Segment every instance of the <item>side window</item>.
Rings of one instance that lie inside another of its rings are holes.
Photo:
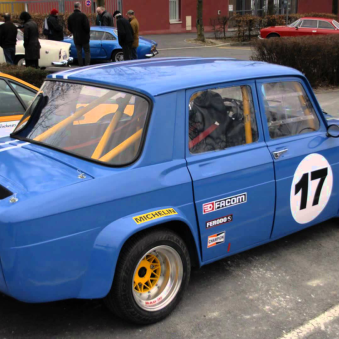
[[[105,32],[103,39],[104,40],[116,40],[116,38],[111,34],[107,32]]]
[[[317,28],[317,20],[303,20],[301,27],[304,28]]]
[[[24,102],[27,108],[31,103],[32,103],[36,95],[37,94],[20,85],[16,83],[10,81],[11,85],[17,92],[21,98]]]
[[[20,102],[14,93],[8,85],[4,80],[0,79],[0,103],[1,101],[0,110],[0,116],[14,115],[18,114],[22,114],[24,113],[24,109]]]
[[[327,29],[334,30],[334,28],[331,23],[330,23],[326,21],[319,21],[319,25],[318,28],[323,29]]]
[[[299,82],[276,82],[263,84],[261,89],[263,96],[265,108],[265,113],[269,130],[270,137],[273,139],[315,131],[319,129],[319,121],[312,105],[305,91]]]
[[[90,40],[101,40],[103,38],[104,32],[100,31],[90,31]]]
[[[191,97],[189,105],[189,148],[191,153],[195,154],[212,151],[222,150],[227,148],[254,142],[258,140],[258,135],[257,124],[255,116],[251,90],[250,86],[237,86],[233,87],[222,88],[197,92]]]

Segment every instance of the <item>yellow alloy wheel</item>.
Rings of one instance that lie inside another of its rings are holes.
[[[160,277],[161,273],[161,265],[159,259],[155,255],[151,254],[147,254],[141,261],[135,273],[134,278],[134,290],[139,293],[146,293],[152,289],[157,283]]]

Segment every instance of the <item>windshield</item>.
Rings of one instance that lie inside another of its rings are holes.
[[[295,27],[299,26],[299,25],[301,21],[300,19],[299,19],[295,21],[289,25],[287,26],[290,27]]]
[[[112,165],[126,165],[135,160],[138,155],[149,106],[146,99],[129,93],[90,86],[62,82],[46,81],[34,101],[22,118],[12,136],[23,137],[80,156]]]
[[[339,29],[339,23],[335,20],[332,21],[332,22],[334,26],[338,29]]]

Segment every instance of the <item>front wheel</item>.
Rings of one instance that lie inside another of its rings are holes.
[[[175,233],[167,229],[165,230],[157,230],[134,236],[128,242],[124,247],[120,255],[113,284],[111,290],[105,300],[106,305],[117,315],[138,324],[147,324],[154,323],[164,318],[170,314],[181,300],[189,281],[191,267],[189,254],[185,242]]]
[[[15,64],[18,66],[25,66],[25,60],[24,56],[21,56],[19,55],[15,57]]]
[[[113,51],[111,58],[112,62],[119,62],[124,61],[123,51],[121,50],[116,50],[118,51]]]

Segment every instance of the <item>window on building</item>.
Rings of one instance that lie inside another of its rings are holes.
[[[176,22],[180,21],[180,0],[169,0],[169,8],[170,18],[170,22]]]
[[[236,86],[203,91],[195,93],[190,99],[189,108],[189,149],[192,154],[204,153],[205,152],[222,150],[231,147],[252,143],[258,141],[258,135],[257,124],[255,116],[251,88],[248,86]]]
[[[303,20],[301,27],[304,28],[317,28],[317,20]]]
[[[323,29],[327,29],[334,30],[334,28],[332,24],[326,21],[319,21],[319,25],[318,28]]]

